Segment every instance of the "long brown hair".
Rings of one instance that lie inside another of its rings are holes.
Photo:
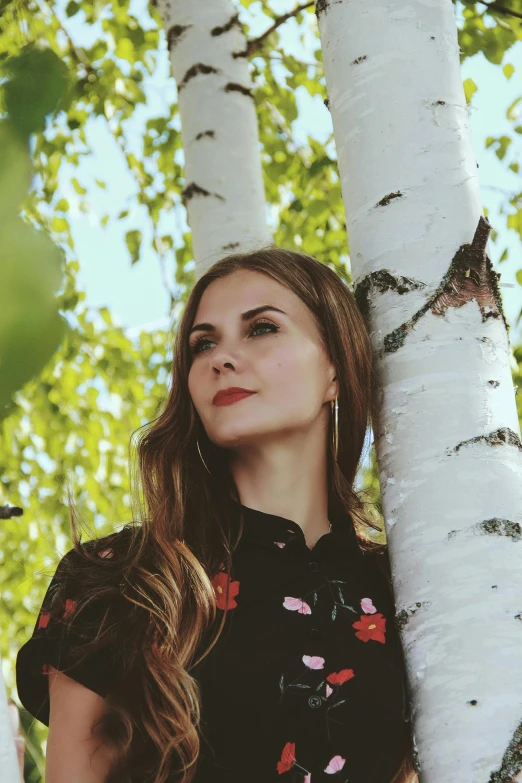
[[[361,313],[349,288],[333,270],[305,253],[270,246],[248,253],[233,253],[215,263],[194,285],[175,334],[171,386],[156,418],[137,431],[137,459],[132,455],[130,471],[134,522],[125,526],[125,542],[112,559],[96,556],[96,541],[82,543],[79,518],[69,491],[69,506],[75,563],[67,577],[76,581],[85,597],[77,607],[77,613],[93,600],[104,600],[107,609],[94,641],[78,649],[83,653],[106,646],[123,656],[125,674],[107,697],[107,711],[92,728],[93,734],[114,751],[113,763],[105,783],[165,783],[166,779],[192,782],[200,749],[200,693],[193,669],[208,654],[217,641],[226,620],[226,610],[217,622],[212,578],[223,565],[231,576],[231,556],[242,534],[243,518],[237,510],[240,499],[227,465],[226,453],[209,440],[191,401],[187,383],[191,360],[187,339],[202,295],[211,282],[243,269],[265,274],[297,294],[315,317],[324,347],[334,364],[339,385],[338,457],[335,462],[330,437],[328,441],[329,514],[340,508],[351,515],[360,548],[380,552],[389,579],[387,547],[370,539],[368,528],[383,533],[367,513],[363,493],[353,489],[368,427],[374,423],[375,384],[371,344]],[[392,783],[416,783],[410,742]],[[212,474],[208,474],[197,451],[196,438]]]

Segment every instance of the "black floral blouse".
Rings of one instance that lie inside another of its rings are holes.
[[[332,518],[332,532],[322,536],[311,550],[307,547],[302,529],[293,521],[243,506],[246,528],[233,556],[233,569],[228,598],[229,617],[217,645],[192,673],[200,683],[202,708],[201,749],[195,783],[389,783],[411,739],[402,650],[395,624],[393,598],[375,553],[365,553],[359,548],[349,516]],[[32,636],[18,652],[16,667],[18,695],[25,708],[47,726],[50,719],[46,670],[50,664],[104,697],[120,674],[117,657],[94,653],[73,666],[67,659],[67,635],[62,632],[74,615],[75,600],[67,599],[62,624],[50,619],[48,609],[60,570],[60,564],[45,596]],[[224,610],[227,575],[221,571],[212,580],[218,609]],[[101,540],[100,557],[111,557],[120,532]]]

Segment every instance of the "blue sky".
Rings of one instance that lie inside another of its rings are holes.
[[[85,305],[93,308],[108,307],[116,324],[129,328],[129,335],[142,328],[167,327],[168,297],[159,263],[150,246],[150,234],[145,210],[132,199],[136,189],[121,152],[102,118],[96,118],[87,123],[87,136],[94,154],[83,160],[77,168],[63,162],[60,179],[63,183],[57,198],[66,197],[72,206],[70,222],[80,266],[79,285],[86,293]],[[506,192],[514,194],[520,187],[520,176],[507,169],[506,160],[499,162],[493,147],[485,149],[485,139],[489,136],[511,135],[516,137],[508,152],[508,160],[522,161],[522,136],[512,132],[513,125],[522,123],[520,115],[515,124],[506,119],[506,109],[520,94],[520,74],[522,70],[522,43],[518,42],[507,53],[501,66],[492,65],[480,54],[462,64],[462,79],[470,77],[479,85],[471,103],[470,120],[474,150],[479,166],[479,176],[483,205],[489,209],[489,219],[498,234],[497,243],[489,242],[490,255],[503,283],[511,283],[514,287],[501,287],[506,316],[512,327],[510,337],[512,344],[522,341],[522,320],[516,328],[514,322],[522,306],[522,289],[514,275],[522,266],[521,242],[518,234],[505,228],[506,217],[498,212]],[[169,105],[176,101],[176,86],[170,74],[170,65],[164,39],[162,39],[161,67],[142,83],[147,95],[147,105],[138,108],[132,121],[127,124],[129,148],[138,150],[142,128],[148,118],[167,114]],[[318,96],[313,100],[302,87],[296,91],[300,117],[294,124],[295,137],[305,141],[308,134],[323,141],[331,132],[330,114]],[[57,11],[74,41],[81,45],[90,45],[93,35],[80,14],[69,20],[59,11],[66,3],[59,2]],[[313,61],[308,40],[302,45],[297,34],[297,26],[293,20],[287,23],[283,34],[286,48],[304,61]],[[137,228],[144,233],[143,249],[140,261],[132,267],[124,239],[125,231]],[[172,213],[160,223],[160,233],[173,235],[177,241],[187,228],[183,214]],[[77,210],[78,197],[67,181],[74,175],[88,191],[87,198],[93,207],[88,215]],[[132,204],[133,208],[127,218],[121,221],[110,221],[105,229],[99,222],[105,213],[115,215]],[[252,35],[257,37],[269,25],[262,17],[252,28]],[[142,18],[143,2],[135,2],[130,5],[137,18]],[[295,8],[295,0],[280,0],[281,12]],[[510,62],[516,70],[508,80],[501,69]],[[174,268],[171,260],[165,270],[169,279],[174,281]],[[509,259],[499,265],[498,261],[507,246]],[[251,7],[251,18],[259,17],[255,2]],[[107,183],[105,191],[95,184],[96,178]]]

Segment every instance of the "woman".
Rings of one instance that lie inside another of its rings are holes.
[[[412,748],[402,650],[394,622],[394,605],[386,550],[364,536],[365,509],[353,486],[373,407],[372,345],[350,290],[331,269],[303,253],[268,247],[255,252],[231,255],[215,263],[193,287],[175,337],[172,384],[158,417],[146,426],[138,444],[139,485],[134,496],[142,500],[136,522],[103,539],[81,543],[74,511],[71,515],[74,548],[62,558],[45,597],[32,638],[18,651],[17,688],[24,707],[49,727],[46,783],[174,783],[323,783],[413,783]]]

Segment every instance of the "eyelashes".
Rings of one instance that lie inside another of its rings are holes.
[[[264,334],[276,333],[281,328],[267,320],[262,319],[251,324],[248,330],[248,336],[252,336],[254,331],[261,327],[270,329],[270,331]],[[196,355],[207,349],[202,348],[203,343],[212,342],[209,337],[201,336],[190,346],[190,350],[193,355]],[[262,334],[256,336],[264,336]]]

